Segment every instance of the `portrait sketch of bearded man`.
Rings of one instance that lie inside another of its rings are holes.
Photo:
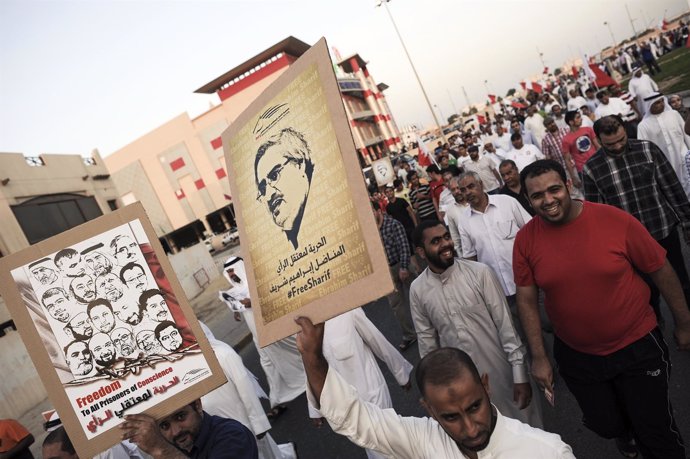
[[[298,237],[310,189],[314,167],[309,146],[303,134],[288,126],[272,136],[258,148],[254,164],[255,180],[257,188],[257,200],[266,206],[276,226],[283,230],[287,238],[294,248],[298,247]]]

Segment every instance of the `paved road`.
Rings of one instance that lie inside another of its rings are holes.
[[[328,426],[317,429],[311,426],[307,416],[306,405],[306,397],[302,395],[288,405],[289,409],[284,415],[274,422],[271,433],[278,442],[295,441],[301,459],[352,459],[367,458],[363,451],[344,438],[333,433]],[[558,380],[556,384],[556,408],[544,407],[546,429],[561,435],[563,439],[573,447],[576,457],[586,459],[621,458],[612,441],[603,440],[581,425],[581,413],[576,403],[562,381]],[[671,396],[675,408],[676,418],[684,438],[690,441],[690,394],[688,390],[690,379],[690,353],[679,354],[672,346],[671,356],[674,366],[671,381]],[[393,315],[385,300],[380,300],[365,307],[365,312],[391,342],[396,344],[401,340],[401,336]],[[390,374],[384,369],[395,408],[402,415],[421,416],[425,414],[419,403],[419,394],[415,386],[410,392],[405,392],[399,388]],[[267,387],[255,347],[251,343],[242,349],[240,353],[247,367],[258,376],[263,387]],[[417,347],[413,346],[403,354],[411,363],[416,364],[419,359]],[[665,334],[668,342],[672,343],[671,329],[667,325]],[[232,320],[228,312],[226,320]],[[672,323],[669,317],[666,323]]]

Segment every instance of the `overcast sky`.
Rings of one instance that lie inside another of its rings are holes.
[[[369,62],[369,71],[378,82],[388,83],[387,99],[398,125],[428,125],[432,119],[385,9],[375,5],[375,0],[319,1],[64,1],[2,0],[0,4],[0,151],[36,155],[44,153],[89,154],[94,147],[106,156],[185,111],[194,117],[207,109],[218,97],[194,94],[194,90],[291,34],[312,45],[322,36],[345,57],[356,52]],[[394,0],[388,4],[432,102],[445,117],[467,105],[461,89],[463,85],[473,103],[486,100],[485,79],[493,93],[502,95],[524,78],[541,71],[537,46],[551,69],[582,53],[593,54],[613,41],[603,21],[609,21],[617,41],[633,34],[625,9],[626,2],[638,30],[659,23],[664,14],[669,18],[688,10],[688,0],[652,0],[444,1]]]

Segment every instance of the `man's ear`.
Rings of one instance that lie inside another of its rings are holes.
[[[193,402],[192,402],[194,409],[197,413],[201,414],[201,413],[203,409],[201,399],[198,399]]]
[[[425,410],[429,416],[435,419],[434,413],[432,409],[428,404],[424,398],[425,397],[421,397],[419,400],[420,404]]]
[[[571,177],[570,179],[569,177],[566,182],[566,187],[569,193],[572,193],[573,186]]]

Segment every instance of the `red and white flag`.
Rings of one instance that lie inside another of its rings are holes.
[[[417,162],[420,166],[425,167],[432,165],[432,161],[435,163],[433,156],[429,151],[426,146],[423,140],[415,133],[416,139],[418,146],[418,151]]]

